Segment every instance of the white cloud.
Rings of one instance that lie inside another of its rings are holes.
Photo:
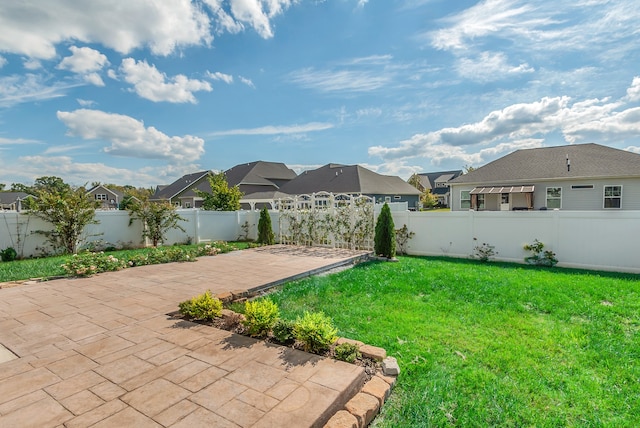
[[[30,58],[25,58],[23,64],[24,68],[28,70],[37,70],[43,67],[40,61],[36,59]]]
[[[225,32],[236,33],[243,31],[247,27],[253,28],[260,36],[266,39],[273,37],[272,19],[280,15],[299,0],[230,0],[226,1],[220,0],[203,0],[209,7],[214,16],[217,26],[217,33]]]
[[[134,85],[134,91],[141,97],[156,102],[165,101],[175,103],[183,103],[185,102],[196,103],[197,101],[193,93],[199,91],[211,91],[212,87],[208,82],[201,80],[190,79],[185,76],[180,74],[168,79],[166,74],[160,72],[154,65],[150,65],[145,61],[137,61],[132,58],[124,58],[120,70],[124,75],[124,80],[129,83]]]
[[[432,46],[438,49],[459,52],[490,43],[495,44],[495,39],[503,40],[518,47],[522,52],[527,50],[545,53],[556,51],[588,51],[590,56],[598,56],[610,58],[622,58],[627,51],[636,51],[637,22],[640,18],[640,10],[632,0],[610,1],[562,1],[533,3],[527,0],[483,0],[457,14],[448,17],[442,20],[443,28],[426,34]]]
[[[153,127],[145,127],[144,123],[129,116],[104,112],[98,110],[81,109],[71,112],[58,111],[57,116],[68,128],[68,135],[75,136],[89,140],[107,140],[112,144],[103,151],[114,155],[141,158],[164,159],[177,163],[191,162],[198,159],[204,152],[204,140],[190,135],[170,137]]]
[[[86,47],[79,48],[72,45],[69,49],[73,55],[63,58],[56,68],[70,71],[77,74],[81,75],[86,82],[98,86],[105,86],[104,82],[97,72],[110,64],[105,55],[94,49]]]
[[[302,133],[322,131],[333,128],[334,124],[326,123],[312,122],[308,124],[284,126],[268,126],[256,128],[241,129],[213,132],[208,135],[213,136],[245,135],[265,135],[288,134],[298,134]]]
[[[1,68],[9,62],[4,58],[5,57],[0,56],[0,68]]]
[[[242,83],[252,88],[255,88],[255,86],[253,82],[249,79],[242,76],[238,76],[238,78],[240,81]]]
[[[95,101],[91,100],[79,99],[79,98],[75,100],[83,107],[89,107],[95,105],[96,103]]]
[[[30,74],[20,76],[16,75],[0,77],[0,107],[9,107],[21,103],[46,100],[64,96],[65,90],[78,85],[64,85],[60,83],[55,83],[49,86],[42,76]]]
[[[289,76],[292,82],[306,88],[318,90],[322,92],[369,92],[383,87],[392,81],[389,76],[378,73],[372,70],[317,70],[313,68],[308,68],[292,72]]]
[[[129,184],[137,186],[149,186],[157,184],[157,175],[152,171],[145,172],[109,166],[103,163],[85,163],[79,162],[68,156],[45,156],[37,155],[20,157],[14,165],[4,166],[5,174],[16,177],[23,177],[25,182],[33,181],[35,178],[47,175],[64,177],[65,181],[77,185],[82,185],[96,181],[125,184]]]
[[[18,2],[6,1],[0,2],[0,51],[4,51],[41,59],[53,59],[56,55],[56,45],[61,42],[73,40],[85,43],[98,43],[125,54],[134,49],[148,46],[155,55],[167,55],[180,47],[209,43],[212,39],[209,29],[210,23],[208,15],[199,7],[198,3],[187,0],[162,1],[100,0],[85,1],[81,0],[50,0],[46,2]]]
[[[0,145],[19,145],[36,143],[40,143],[40,141],[36,140],[28,139],[24,139],[20,138],[16,139],[12,139],[0,137]]]
[[[627,90],[627,94],[626,99],[629,101],[640,101],[640,76],[635,76],[637,77],[634,77],[631,85]]]
[[[221,81],[225,82],[225,83],[229,84],[233,83],[233,76],[219,72],[212,73],[208,71],[206,73],[207,77],[214,80]]]
[[[98,71],[110,64],[106,56],[97,50],[87,47],[80,47],[72,46],[68,49],[72,52],[72,55],[64,58],[58,65],[57,68],[71,71],[78,74],[83,74]]]
[[[618,142],[627,138],[640,138],[640,107],[626,108],[624,101],[612,101],[608,98],[600,99],[592,99],[571,103],[570,97],[553,97],[530,103],[515,104],[500,110],[493,111],[477,122],[415,135],[393,147],[376,146],[368,148],[371,156],[379,156],[388,161],[421,157],[431,159],[433,164],[437,164],[445,160],[461,160],[470,164],[477,164],[488,158],[493,158],[500,153],[518,148],[538,147],[542,145],[546,136],[552,133],[560,133],[568,143],[575,143],[585,141],[611,141]],[[465,147],[476,147],[489,144],[498,144],[494,147],[477,149],[476,153],[469,153]],[[634,78],[633,89],[637,83]]]
[[[629,151],[631,152],[640,154],[640,147],[636,146],[629,146],[623,150]]]
[[[502,53],[483,52],[475,58],[460,58],[456,66],[456,70],[461,77],[472,80],[482,82],[489,82],[502,79],[506,76],[513,75],[511,76],[535,72],[536,71],[525,62],[516,66],[509,64],[506,55]]]

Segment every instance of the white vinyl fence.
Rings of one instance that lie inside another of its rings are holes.
[[[408,242],[408,253],[414,255],[442,255],[467,258],[473,253],[473,247],[485,243],[494,246],[497,253],[496,260],[520,262],[529,254],[522,246],[537,239],[545,244],[546,248],[556,253],[560,266],[640,273],[640,211],[550,211],[485,212],[464,211],[458,212],[420,212],[392,211],[396,230],[405,225],[416,235]],[[178,211],[185,220],[181,224],[185,231],[174,230],[169,233],[165,245],[189,242],[196,243],[220,240],[231,241],[243,238],[256,239],[259,211],[216,212],[187,209]],[[0,250],[10,246],[15,248],[22,257],[37,256],[46,245],[43,237],[32,232],[48,228],[46,224],[37,219],[13,212],[0,213]],[[95,216],[100,223],[87,228],[85,235],[89,241],[101,240],[115,246],[141,246],[141,224],[137,221],[130,226],[128,213],[121,211],[98,211]],[[270,210],[273,232],[278,236],[279,212]]]

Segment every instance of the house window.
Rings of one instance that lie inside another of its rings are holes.
[[[509,193],[502,193],[501,196],[501,203],[504,204],[509,204]]]
[[[95,194],[95,198],[96,200],[105,201],[107,200],[107,195],[105,194]]]
[[[477,197],[477,208],[478,210],[482,210],[485,209],[485,194],[478,194]]]
[[[191,208],[191,204],[190,202],[186,202],[185,204],[185,208]]]
[[[613,209],[617,209],[621,208],[622,186],[616,185],[614,186],[604,186],[604,208],[607,209],[611,208]]]
[[[552,209],[556,209],[554,208],[561,209],[561,201],[562,187],[547,187],[546,190],[546,207]]]
[[[391,202],[391,198],[390,196],[386,196],[385,198],[385,202],[389,203]]]
[[[471,209],[471,200],[470,191],[461,191],[460,196],[460,203],[461,209]]]

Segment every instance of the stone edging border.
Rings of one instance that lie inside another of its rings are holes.
[[[339,338],[334,344],[348,343],[356,345],[363,357],[381,362],[382,373],[377,373],[361,387],[360,391],[347,402],[342,410],[338,410],[325,424],[323,428],[366,428],[373,420],[389,397],[396,383],[400,370],[396,358],[388,356],[384,348],[372,346],[356,340],[345,338]],[[242,302],[263,293],[254,291],[237,290],[220,293],[214,296],[226,303],[233,301]],[[223,317],[236,313],[232,311],[223,310]]]

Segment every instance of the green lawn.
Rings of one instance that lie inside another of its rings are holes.
[[[60,266],[67,261],[71,256],[66,254],[65,256],[47,257],[21,260],[17,260],[10,262],[0,262],[0,282],[15,281],[33,278],[47,278],[65,275],[65,270]],[[144,248],[142,249],[136,249],[107,252],[117,258],[129,258],[135,255],[148,253],[153,248]],[[244,242],[231,242],[230,245],[237,249],[243,249],[248,247],[248,243]],[[194,249],[198,245],[182,245],[178,248],[189,249]]]
[[[371,262],[333,275],[311,278],[288,284],[270,296],[278,303],[285,318],[293,319],[305,310],[321,310],[333,318],[342,335],[384,348],[399,361],[402,371],[397,387],[375,422],[376,427],[474,426],[552,427],[569,426],[640,427],[640,276],[571,270],[536,268],[512,264],[483,264],[467,260],[401,257],[399,263]]]

